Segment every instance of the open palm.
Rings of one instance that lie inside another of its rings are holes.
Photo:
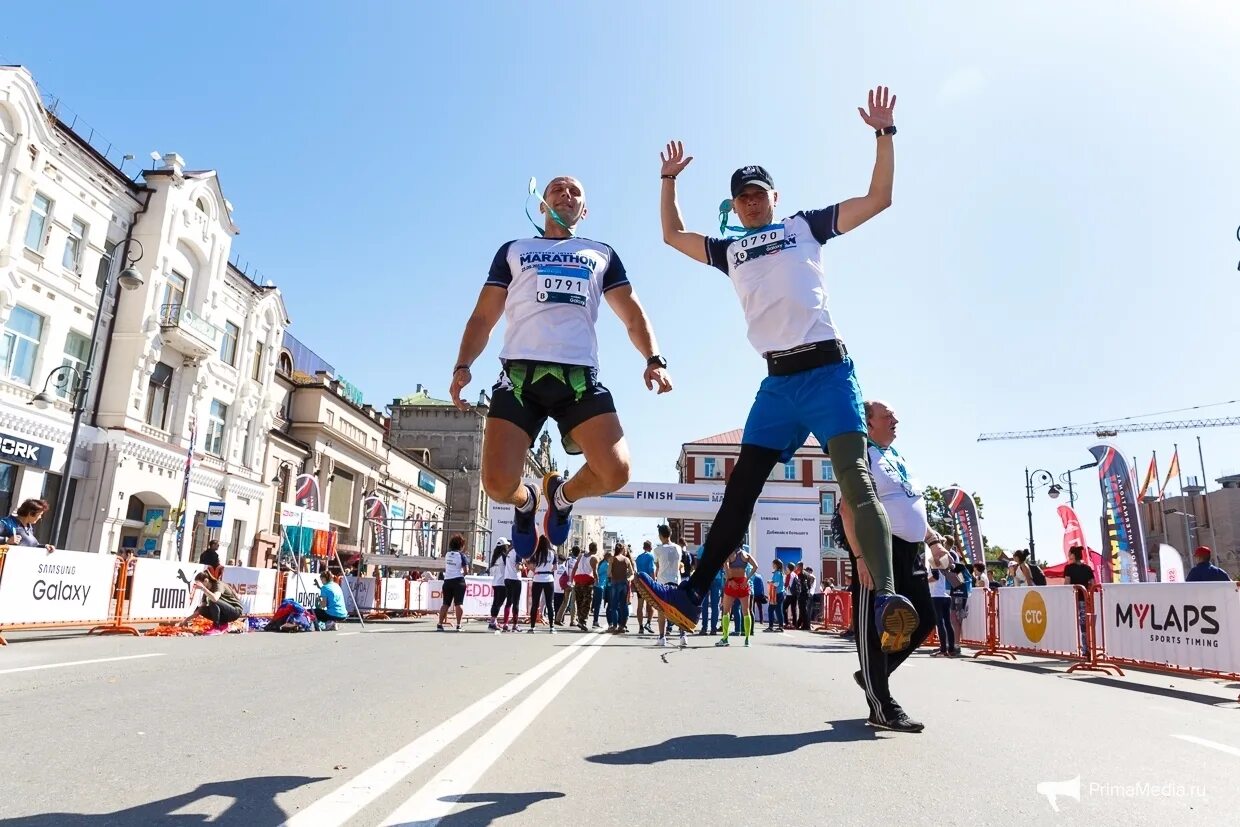
[[[664,152],[660,156],[662,162],[661,175],[668,176],[676,176],[693,160],[692,156],[685,157],[683,143],[679,141],[669,141]]]
[[[868,92],[868,111],[858,106],[858,112],[865,123],[874,129],[878,130],[894,125],[894,110],[896,103],[896,95],[890,95],[888,87],[880,86]]]

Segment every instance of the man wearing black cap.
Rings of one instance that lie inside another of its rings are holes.
[[[1198,546],[1193,553],[1194,565],[1186,575],[1186,582],[1230,582],[1231,578],[1224,569],[1211,564],[1212,549],[1205,546]]]
[[[685,587],[671,588],[641,576],[637,585],[678,625],[696,626],[701,598],[729,553],[741,543],[759,494],[776,463],[789,460],[812,432],[830,455],[844,499],[850,507],[863,559],[857,577],[875,592],[874,612],[883,652],[906,649],[919,622],[912,603],[894,590],[891,535],[888,519],[876,493],[866,458],[866,423],[854,368],[827,307],[821,248],[828,240],[858,227],[891,205],[894,168],[893,113],[896,100],[884,86],[869,92],[868,110],[859,108],[862,120],[876,132],[877,156],[868,193],[822,209],[799,212],[775,222],[777,198],[771,174],[757,164],[736,169],[731,178],[731,206],[743,225],[740,238],[710,238],[685,230],[676,200],[675,180],[690,162],[679,142],[669,143],[662,159],[661,215],[664,241],[695,260],[715,267],[729,277],[744,309],[750,343],[767,361],[769,375],[762,383],[746,423],[740,455],[727,484],[722,503],[703,548],[701,562]]]

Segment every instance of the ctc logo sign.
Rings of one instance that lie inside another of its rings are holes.
[[[1047,612],[1044,600],[1040,593],[1031,590],[1026,593],[1022,603],[1021,614],[1022,625],[1025,635],[1030,642],[1035,644],[1041,641],[1045,634],[1047,625]]]

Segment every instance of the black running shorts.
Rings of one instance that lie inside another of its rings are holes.
[[[575,455],[583,452],[568,435],[580,424],[602,414],[615,413],[616,409],[610,391],[597,381],[597,368],[522,360],[507,361],[492,391],[491,405],[488,415],[514,423],[528,433],[531,448],[549,417],[557,423],[565,452]]]
[[[465,596],[465,579],[463,578],[456,578],[448,579],[443,582],[443,605],[449,607],[453,605],[462,606]]]

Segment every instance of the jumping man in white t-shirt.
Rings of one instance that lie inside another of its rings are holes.
[[[572,503],[581,498],[611,493],[627,483],[630,469],[629,453],[610,392],[599,382],[596,325],[600,300],[604,297],[625,326],[633,345],[645,360],[643,380],[661,394],[673,389],[666,361],[659,353],[654,333],[615,250],[608,245],[576,236],[575,228],[587,214],[584,188],[578,180],[564,176],[553,179],[544,192],[545,225],[542,237],[511,240],[500,247],[463,335],[451,385],[452,400],[462,411],[469,408],[460,395],[471,379],[470,367],[485,348],[491,332],[503,314],[507,323],[500,359],[504,369],[493,389],[484,437],[481,473],[484,488],[493,501],[515,505],[512,545],[522,560],[532,555],[536,541],[535,518],[540,492],[521,478],[526,456],[549,416],[557,422],[567,454],[584,454],[586,464],[567,482],[555,471],[544,478],[543,491],[549,502],[543,530],[556,547],[568,539]]]
[[[770,173],[758,165],[736,169],[731,178],[731,207],[741,220],[743,235],[736,238],[709,238],[685,229],[676,201],[675,180],[690,162],[679,142],[669,143],[662,159],[661,215],[664,241],[691,258],[719,269],[730,279],[744,310],[750,343],[767,361],[768,371],[747,418],[740,453],[696,569],[686,585],[674,590],[641,576],[636,584],[678,624],[696,626],[700,603],[727,557],[740,545],[763,487],[776,463],[790,460],[812,432],[830,455],[844,499],[851,506],[864,560],[876,591],[874,610],[884,652],[904,648],[918,622],[912,603],[894,591],[890,529],[866,461],[866,429],[859,386],[850,359],[829,312],[820,247],[828,241],[865,223],[891,205],[894,172],[893,111],[896,99],[883,86],[869,93],[868,111],[858,108],[864,122],[876,131],[877,154],[868,194],[816,210],[802,211],[776,221],[777,196]]]

